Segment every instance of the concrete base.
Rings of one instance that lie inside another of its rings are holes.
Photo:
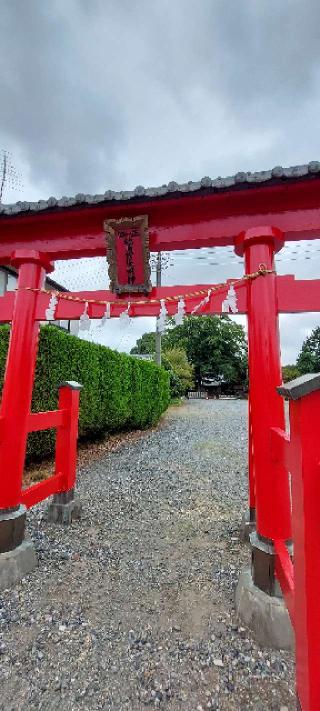
[[[19,546],[12,550],[6,552],[0,553],[0,591],[11,587],[34,569],[37,565],[37,559],[35,550],[33,544],[30,539],[25,539]]]
[[[15,549],[22,543],[24,539],[27,508],[23,505],[21,505],[16,507],[7,509],[0,509],[0,554]]]
[[[294,636],[290,619],[284,600],[278,597],[266,594],[253,584],[252,576],[250,569],[245,569],[240,575],[239,581],[237,586],[235,602],[237,615],[245,625],[251,629],[256,640],[263,646],[278,649],[292,650],[294,647]]]
[[[81,519],[81,514],[82,506],[79,499],[74,498],[74,490],[60,493],[55,495],[49,505],[47,511],[47,521],[55,523],[61,523],[65,525],[70,525],[74,519]]]
[[[255,531],[256,525],[256,521],[251,519],[250,512],[251,511],[247,511],[243,516],[240,526],[240,532],[239,534],[240,542],[245,543],[250,543],[250,534]]]

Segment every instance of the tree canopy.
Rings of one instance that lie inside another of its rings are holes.
[[[310,336],[304,341],[302,348],[297,361],[297,366],[301,374],[317,372],[320,372],[320,327],[316,327],[312,332]]]
[[[282,378],[284,383],[288,382],[300,376],[300,372],[298,368],[297,365],[295,365],[289,364],[282,367]]]
[[[226,315],[221,317],[217,316],[190,316],[185,318],[181,326],[169,327],[168,331],[162,338],[162,344],[163,352],[177,348],[185,351],[189,362],[194,368],[196,378],[199,382],[200,378],[206,375],[217,378],[221,378],[231,384],[239,384],[244,382],[246,378],[247,360],[247,348],[245,335],[243,327],[237,324]],[[155,353],[155,333],[146,333],[138,340],[136,346],[132,349],[131,353]]]
[[[155,354],[156,350],[156,332],[147,332],[142,335],[142,337],[138,339],[135,346],[131,349],[130,354]]]
[[[185,395],[188,390],[194,386],[193,368],[188,361],[186,352],[180,348],[173,348],[165,351],[162,355],[162,363],[163,367],[173,373],[179,381],[180,385],[180,395]],[[174,385],[177,389],[177,384]]]

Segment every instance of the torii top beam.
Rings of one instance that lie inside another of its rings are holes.
[[[173,182],[159,188],[145,188],[138,186],[134,191],[112,192],[94,196],[79,194],[72,198],[51,198],[34,203],[20,202],[10,206],[0,205],[0,263],[9,263],[13,249],[34,249],[46,254],[52,260],[104,255],[106,251],[103,225],[104,219],[147,214],[149,219],[150,249],[154,251],[233,245],[236,236],[243,230],[260,225],[272,225],[282,230],[286,241],[317,238],[320,234],[320,162],[312,162],[307,165],[284,169],[279,167],[258,173],[241,173],[229,178],[212,180],[204,177],[200,182],[181,185]]]

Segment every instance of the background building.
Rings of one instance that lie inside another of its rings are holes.
[[[17,279],[18,281],[17,271],[12,267],[0,266],[0,296],[1,296],[10,291],[14,291],[17,287]],[[78,335],[79,326],[79,322],[74,320],[58,320],[52,322],[54,325],[74,335]],[[48,277],[45,279],[45,288],[50,291],[65,292],[69,291],[65,287]]]

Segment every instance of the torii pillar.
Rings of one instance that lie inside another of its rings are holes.
[[[284,402],[275,389],[282,383],[276,280],[274,268],[274,255],[283,247],[283,236],[280,230],[268,225],[250,229],[240,234],[236,241],[236,254],[244,256],[246,274],[252,274],[262,268],[273,271],[258,279],[248,281],[248,323],[250,426],[251,430],[250,447],[254,454],[254,462],[250,463],[254,470],[254,479],[256,514],[256,530],[250,536],[252,551],[252,570],[240,579],[237,594],[237,606],[240,616],[253,628],[260,641],[278,647],[291,647],[292,637],[289,620],[285,605],[279,596],[279,588],[275,576],[275,557],[273,541],[279,539],[289,543],[291,538],[291,516],[289,478],[284,466],[273,464],[271,459],[270,434],[271,428],[285,429]]]
[[[12,254],[11,263],[18,268],[18,287],[15,294],[13,314],[0,412],[0,533],[0,590],[12,585],[36,566],[37,561],[33,545],[25,536],[26,508],[21,502],[22,479],[28,435],[28,417],[30,412],[39,333],[39,323],[35,318],[38,293],[43,285],[46,273],[52,271],[53,266],[46,256],[34,250],[17,250]]]

